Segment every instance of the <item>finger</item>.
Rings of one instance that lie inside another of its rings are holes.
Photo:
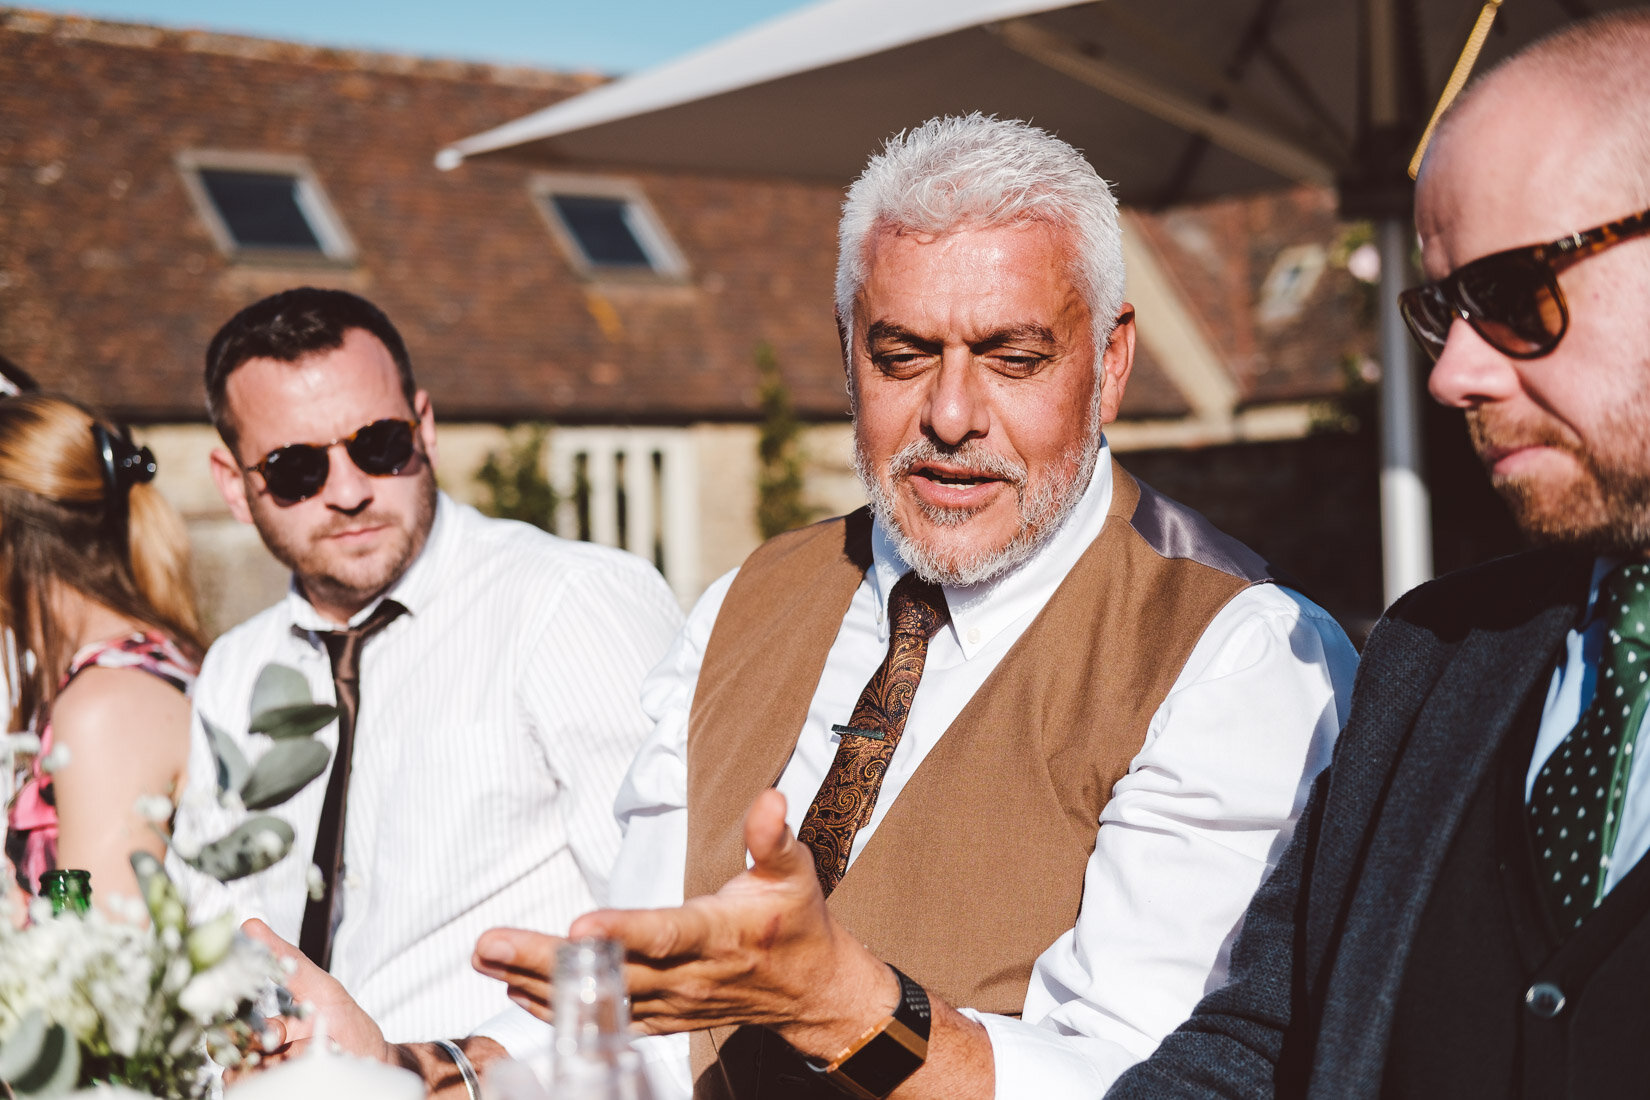
[[[785,797],[776,790],[770,788],[761,792],[748,809],[744,823],[744,841],[753,861],[752,872],[763,877],[817,881],[810,851],[794,838],[785,820],[786,804]]]
[[[495,928],[483,933],[478,939],[472,957],[472,967],[482,974],[513,985],[517,979],[546,983],[553,970],[556,952],[564,940],[540,933],[510,928]]]
[[[283,939],[258,918],[250,918],[242,923],[241,930],[250,938],[264,945],[279,959],[292,961],[293,967],[283,983],[297,1001],[313,999],[319,987],[332,980],[329,974],[318,967],[296,947]]]
[[[569,934],[574,938],[593,937],[618,940],[628,953],[663,962],[700,956],[706,950],[714,929],[702,906],[690,905],[682,908],[646,910],[599,910],[576,918]]]
[[[265,922],[257,918],[250,918],[242,923],[240,930],[250,938],[264,945],[279,958],[290,958],[307,961],[298,949],[275,933]]]
[[[548,1002],[538,997],[527,995],[512,986],[507,995],[510,1001],[540,1020],[546,1023],[554,1023],[554,1017],[553,1010]]]

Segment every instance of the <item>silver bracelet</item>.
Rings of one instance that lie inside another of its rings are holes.
[[[468,1096],[468,1100],[480,1100],[479,1081],[474,1067],[463,1051],[454,1043],[445,1039],[434,1040],[434,1045],[438,1047],[450,1057],[457,1067]]]

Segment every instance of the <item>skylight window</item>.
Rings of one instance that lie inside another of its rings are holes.
[[[198,210],[217,244],[228,255],[239,260],[346,262],[354,258],[354,248],[307,162],[300,158],[261,154],[189,153],[180,157],[180,168]]]
[[[674,279],[686,275],[686,265],[638,186],[629,180],[541,175],[531,182],[535,200],[551,231],[576,269],[585,275],[650,276]]]

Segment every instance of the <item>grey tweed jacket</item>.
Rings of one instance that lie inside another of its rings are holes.
[[[1329,768],[1319,777],[1290,847],[1252,902],[1234,949],[1229,983],[1205,997],[1189,1020],[1108,1093],[1108,1100],[1155,1097],[1308,1097],[1341,1100],[1379,1096],[1394,1008],[1410,947],[1440,866],[1474,792],[1532,687],[1546,682],[1569,627],[1577,621],[1586,597],[1592,561],[1574,553],[1546,550],[1507,558],[1439,579],[1409,593],[1376,625],[1363,654],[1348,721]]]

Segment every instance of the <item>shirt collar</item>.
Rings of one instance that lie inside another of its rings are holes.
[[[1599,621],[1597,605],[1600,585],[1605,576],[1625,561],[1624,557],[1617,555],[1601,555],[1595,559],[1585,606],[1582,613],[1578,629],[1584,631],[1591,627],[1595,622]]]
[[[1099,533],[1109,511],[1113,487],[1109,447],[1103,436],[1092,476],[1081,497],[1059,527],[1028,559],[1001,577],[969,586],[943,586],[951,617],[950,630],[966,658],[971,658],[1000,632],[1029,611],[1040,610]],[[887,602],[894,583],[910,569],[879,519],[874,521],[872,532],[873,564],[868,576],[878,613],[878,635],[885,640],[888,635]]]
[[[450,553],[455,537],[455,506],[444,493],[438,492],[434,520],[423,547],[413,562],[383,594],[352,616],[347,626],[356,626],[369,617],[383,599],[393,597],[414,616],[436,593],[443,570],[441,564]],[[311,634],[336,630],[338,625],[317,611],[303,596],[295,574],[289,585],[286,601],[295,634]]]

